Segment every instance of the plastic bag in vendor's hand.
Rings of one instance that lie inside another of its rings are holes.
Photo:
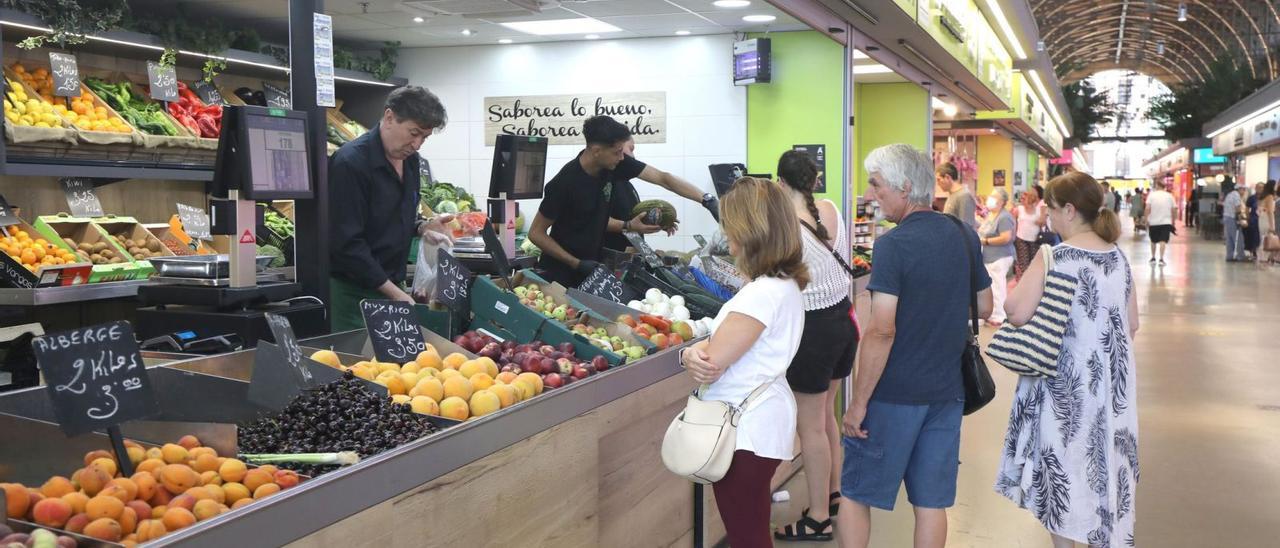
[[[438,275],[438,249],[443,248],[447,251],[452,252],[452,244],[446,239],[442,242],[435,238],[423,237],[420,241],[418,249],[418,255],[415,267],[415,273],[411,289],[412,295],[415,299],[421,302],[428,302],[433,299]]]

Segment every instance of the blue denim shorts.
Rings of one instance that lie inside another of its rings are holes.
[[[909,501],[913,506],[925,508],[947,508],[954,505],[959,461],[960,428],[964,400],[924,405],[907,405],[873,401],[869,402],[862,428],[868,432],[868,439],[843,437],[844,458],[842,471],[841,494],[846,498],[865,505],[886,510],[893,510],[901,484],[905,481]]]

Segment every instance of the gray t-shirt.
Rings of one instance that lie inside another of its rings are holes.
[[[1238,192],[1232,191],[1224,198],[1223,207],[1223,220],[1234,220],[1243,202],[1243,201]]]
[[[984,238],[994,238],[1005,232],[1010,232],[1014,230],[1016,223],[1009,211],[1003,209],[996,219],[984,222],[979,229],[979,237]],[[991,263],[1004,258],[1013,257],[1015,252],[1012,237],[1009,242],[1003,245],[983,245],[982,250],[984,263]]]
[[[958,190],[951,192],[944,206],[944,213],[954,216],[973,228],[977,231],[978,225],[975,214],[976,208],[976,203],[972,195],[965,186],[960,185]]]

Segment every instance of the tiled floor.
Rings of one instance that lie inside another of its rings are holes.
[[[1138,547],[1280,547],[1280,295],[1280,269],[1226,263],[1222,241],[1207,241],[1182,227],[1169,248],[1166,268],[1150,267],[1148,242],[1126,233],[1120,243],[1131,260],[1139,289],[1141,328],[1135,342],[1139,375],[1141,484],[1137,487]],[[995,366],[992,370],[999,386],[997,399],[986,409],[964,420],[957,505],[949,511],[949,547],[1050,547],[1048,535],[1033,517],[992,491],[1016,375]],[[909,547],[912,539],[912,510],[901,492],[895,512],[873,511],[872,547]],[[800,474],[786,485],[792,502],[773,505],[775,524],[797,519],[805,499],[804,479]],[[778,546],[821,546],[825,543],[782,543]]]

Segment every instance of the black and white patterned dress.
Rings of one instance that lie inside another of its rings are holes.
[[[1063,244],[1053,247],[1054,270],[1077,276],[1079,283],[1058,365],[1059,375],[1054,379],[1020,378],[1013,404],[1002,459],[996,480],[995,490],[1035,515],[1050,532],[1091,546],[1112,547],[1134,546],[1136,488],[1139,476],[1136,371],[1129,329],[1128,301],[1134,286],[1127,258],[1117,249],[1099,253]]]

